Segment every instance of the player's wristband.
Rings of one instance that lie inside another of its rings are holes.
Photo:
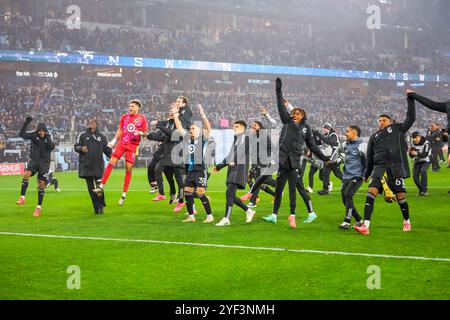
[[[117,140],[114,138],[113,139],[109,144],[113,146],[114,146]]]

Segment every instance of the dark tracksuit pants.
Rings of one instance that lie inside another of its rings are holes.
[[[431,144],[432,153],[431,154],[431,158],[430,158],[432,166],[432,170],[439,170],[440,168],[439,160],[438,156],[439,152],[439,146],[436,144]]]
[[[351,223],[351,217],[353,216],[357,222],[361,221],[362,219],[356,208],[354,204],[353,198],[358,189],[362,186],[363,181],[364,180],[360,177],[352,179],[343,179],[342,182],[341,194],[342,200],[346,209],[346,215],[343,222]]]
[[[94,209],[97,211],[101,209],[107,205],[105,203],[104,192],[100,192],[102,193],[98,194],[93,191],[93,190],[98,187],[96,181],[102,178],[100,177],[87,177],[85,178],[87,186],[91,199]]]
[[[310,165],[309,176],[309,187],[313,188],[314,186],[314,176],[317,171],[319,171],[320,179],[323,180],[322,174],[322,170],[321,170],[315,166],[314,165]]]
[[[249,209],[248,208],[236,195],[236,194],[238,187],[237,185],[232,183],[228,183],[227,185],[226,194],[226,206],[225,217],[229,219],[230,219],[232,211],[232,207],[234,203],[235,204],[239,207],[245,211]]]
[[[314,210],[313,211],[312,201],[309,195],[304,186],[303,180],[303,176],[302,169],[299,169],[298,177],[297,180],[296,184],[296,188],[303,200],[307,208],[308,212],[308,213],[312,213]]]
[[[323,174],[323,190],[328,190],[330,181],[330,175],[332,171],[336,177],[341,180],[343,175],[341,171],[340,170],[339,166],[335,165],[333,165],[329,167],[328,166],[324,166],[322,170]]]
[[[413,178],[416,185],[419,190],[419,192],[427,192],[427,171],[430,166],[430,163],[425,161],[421,161],[423,162],[418,162],[414,163],[413,170]]]
[[[178,167],[168,166],[164,166],[163,171],[170,186],[170,194],[172,195],[176,194],[175,184],[174,183],[174,177],[177,184],[178,189],[178,193],[179,203],[185,202],[184,201],[184,168]]]
[[[290,208],[290,213],[295,215],[296,203],[296,188],[298,176],[298,171],[283,167],[280,166],[277,177],[276,181],[275,198],[273,210],[273,214],[278,214],[279,209],[281,205],[283,189],[287,181],[289,186]]]

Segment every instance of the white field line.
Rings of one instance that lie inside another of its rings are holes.
[[[250,246],[228,245],[217,244],[199,243],[188,242],[168,241],[159,240],[137,239],[110,238],[96,237],[74,236],[40,234],[6,232],[0,232],[0,235],[9,236],[34,237],[48,238],[65,239],[87,240],[102,241],[124,242],[139,243],[164,244],[173,245],[195,246],[202,247],[222,248],[231,249],[257,250],[264,251],[277,251],[299,253],[321,254],[326,255],[334,255],[353,256],[378,258],[399,259],[414,260],[431,261],[450,262],[450,258],[441,258],[412,256],[401,256],[380,254],[360,253],[314,250],[281,248],[273,247],[256,247]]]

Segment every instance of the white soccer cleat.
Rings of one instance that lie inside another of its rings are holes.
[[[119,205],[122,206],[125,200],[124,196],[123,198],[122,196],[118,202]]]
[[[61,189],[58,188],[54,190],[56,190],[56,192],[61,192]]]
[[[215,225],[218,226],[226,226],[230,225],[230,220],[228,218],[224,217],[220,222]]]
[[[188,217],[181,222],[195,222],[196,220],[194,216],[195,215],[188,215]]]
[[[254,210],[250,209],[248,209],[246,213],[246,223],[251,223],[252,220],[256,213]]]
[[[206,219],[202,222],[204,223],[212,223],[214,220],[214,216],[213,218],[212,214],[208,215],[207,215]]]

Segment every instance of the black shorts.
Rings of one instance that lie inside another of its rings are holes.
[[[29,171],[33,174],[30,176],[34,176],[37,172],[38,176],[37,175],[38,180],[47,181],[47,179],[50,167],[50,162],[45,162],[37,163],[31,161],[27,163],[25,171]]]
[[[205,171],[186,171],[185,187],[202,188],[207,188],[207,185],[208,173],[205,169]]]
[[[402,193],[406,193],[405,183],[403,178],[394,178],[389,170],[386,171],[387,175],[386,182],[387,184],[394,194]],[[381,178],[373,178],[373,179],[369,185],[369,188],[377,188],[380,194],[382,194],[384,189],[381,180]]]

